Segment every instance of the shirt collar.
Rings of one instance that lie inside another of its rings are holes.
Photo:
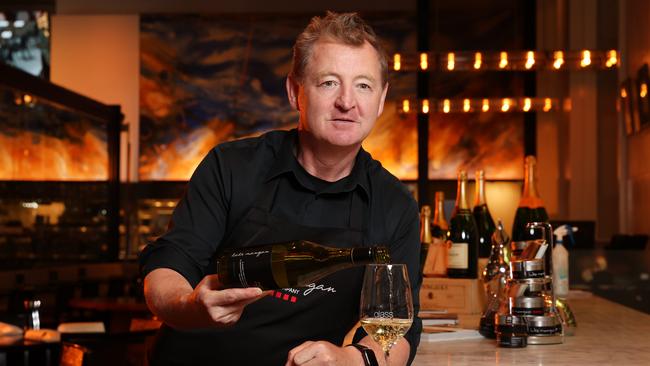
[[[299,169],[304,169],[297,160],[294,153],[294,148],[298,141],[298,133],[296,129],[291,129],[285,136],[280,145],[275,148],[275,158],[266,176],[266,181],[269,181],[277,177],[286,173],[293,173],[294,177],[300,181],[300,175]],[[368,164],[371,159],[370,155],[362,147],[356,156],[354,166],[350,175],[334,183],[320,193],[340,193],[353,191],[357,186],[362,188],[368,198],[369,197],[370,187],[368,172],[367,170]],[[309,185],[299,182],[307,188],[312,189]]]

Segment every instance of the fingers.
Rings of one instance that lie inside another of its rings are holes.
[[[318,341],[316,342],[308,341],[296,347],[289,352],[287,361],[285,366],[316,365],[344,365],[355,364],[362,359],[355,360],[355,356],[359,356],[357,349],[352,352],[348,353],[349,349],[345,349],[325,341]]]
[[[307,341],[296,347],[291,350],[288,354],[287,362],[286,362],[285,366],[290,366],[299,365],[302,363],[298,363],[295,359],[296,355],[313,344],[315,343],[312,341]],[[304,356],[299,359],[302,360],[308,356]],[[303,364],[306,361],[302,361]]]
[[[244,288],[218,289],[222,288],[217,275],[209,275],[204,277],[194,290],[191,296],[193,302],[199,306],[203,314],[208,317],[207,321],[218,327],[229,326],[237,322],[241,316],[244,308],[251,303],[269,295],[273,291],[263,291],[258,287]]]
[[[218,279],[218,275],[206,275],[197,286],[196,290],[200,292],[202,302],[207,305],[233,305],[241,303],[245,306],[247,304],[267,295],[269,294],[264,292],[259,288],[254,287],[246,288],[242,288],[222,289],[222,286]]]
[[[233,289],[228,289],[216,291],[210,291],[210,305],[223,306],[233,305],[240,306],[238,305],[244,306],[249,303],[257,300],[262,297],[266,296],[260,288],[235,288]]]

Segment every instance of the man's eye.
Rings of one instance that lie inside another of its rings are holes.
[[[363,83],[359,84],[359,88],[367,90],[370,90],[371,88],[372,87],[368,84]]]
[[[336,82],[332,80],[328,80],[321,83],[320,86],[327,87],[332,87],[336,86]]]

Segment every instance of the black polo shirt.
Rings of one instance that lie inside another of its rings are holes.
[[[246,213],[262,190],[273,180],[279,180],[276,194],[270,212],[296,224],[317,227],[348,227],[351,219],[351,202],[354,195],[370,208],[365,242],[389,246],[393,263],[406,263],[409,269],[416,315],[419,308],[419,222],[417,204],[404,185],[386,170],[362,148],[357,155],[350,175],[336,182],[327,182],[312,176],[300,165],[293,152],[297,142],[297,130],[269,132],[259,137],[224,143],[212,149],[196,169],[189,182],[185,193],[173,213],[169,230],[154,243],[147,246],[140,256],[143,277],[155,268],[169,268],[181,273],[193,287],[210,271],[209,263],[219,246]],[[417,318],[407,335],[412,351],[411,360],[419,341],[421,323]]]

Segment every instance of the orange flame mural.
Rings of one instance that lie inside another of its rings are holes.
[[[0,133],[0,180],[75,180],[80,181],[103,180],[108,179],[108,157],[106,141],[102,141],[99,137],[89,131],[75,137],[75,142],[69,140],[29,131],[19,131],[12,134]]]

